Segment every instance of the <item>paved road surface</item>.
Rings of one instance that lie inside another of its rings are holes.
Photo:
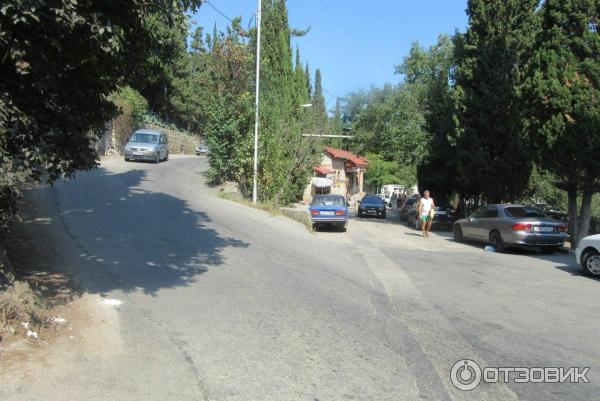
[[[48,218],[49,247],[54,247],[57,260],[76,273],[86,291],[122,301],[112,338],[101,337],[94,352],[64,349],[57,356],[33,368],[29,376],[6,380],[0,388],[1,400],[367,400],[600,400],[600,282],[581,276],[571,255],[544,256],[536,253],[487,254],[477,245],[456,244],[441,234],[427,240],[393,220],[352,219],[347,233],[325,232],[310,234],[299,223],[219,199],[204,182],[205,157],[175,157],[159,165],[106,160],[98,171],[81,174],[76,180],[28,194],[40,204],[36,213]],[[461,392],[450,383],[450,370],[454,362],[467,357],[484,366],[590,366],[589,384],[485,384],[470,392]]]

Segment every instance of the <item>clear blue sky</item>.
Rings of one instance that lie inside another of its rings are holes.
[[[394,66],[400,63],[409,50],[412,41],[418,41],[424,46],[429,46],[435,42],[439,34],[452,33],[457,29],[464,31],[468,20],[465,13],[467,0],[385,0],[359,1],[337,0],[287,0],[290,24],[293,28],[304,29],[310,26],[311,30],[308,35],[294,40],[294,45],[299,44],[302,59],[309,62],[313,75],[316,68],[321,68],[328,107],[335,105],[335,96],[342,96],[360,89],[368,89],[371,85],[380,86],[387,82],[398,83],[400,78],[394,74]],[[243,16],[243,26],[247,26],[256,9],[257,0],[208,0],[228,17]],[[224,28],[229,22],[209,5],[204,4],[194,17],[198,25],[205,26],[210,33],[215,21],[219,28]]]

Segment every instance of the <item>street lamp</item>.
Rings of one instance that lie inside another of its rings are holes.
[[[257,186],[258,153],[258,139],[259,117],[259,89],[260,67],[260,56],[261,34],[261,0],[258,0],[257,12],[256,16],[257,24],[257,37],[256,60],[256,66],[255,111],[255,121],[254,144],[253,178],[253,194],[252,196],[253,204],[257,204],[258,199]]]

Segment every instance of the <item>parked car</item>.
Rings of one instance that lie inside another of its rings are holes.
[[[344,197],[340,195],[315,195],[313,198],[309,208],[311,216],[311,220],[313,228],[316,229],[324,225],[334,225],[342,231],[346,231],[348,220],[348,209],[346,201]]]
[[[386,218],[386,205],[384,200],[380,197],[376,195],[365,195],[359,203],[358,212],[358,217],[369,216],[374,216],[382,218]]]
[[[208,147],[205,145],[201,145],[203,144],[196,146],[195,151],[196,155],[207,154],[208,152]]]
[[[399,215],[400,221],[407,221],[408,219],[408,214],[412,208],[414,208],[418,198],[414,197],[410,197],[405,200],[404,204],[400,207],[399,211]]]
[[[600,278],[600,233],[595,235],[587,236],[581,240],[576,251],[576,257],[577,261],[581,266],[584,272],[589,275]]]
[[[443,206],[434,206],[434,213],[432,221],[432,230],[438,229],[442,229],[451,230],[455,219],[454,216],[455,212],[448,204]],[[406,213],[406,220],[409,225],[414,224],[415,228],[420,228],[421,223],[417,220],[419,200],[417,198],[410,208]]]
[[[545,253],[551,254],[563,245],[567,237],[567,225],[557,220],[549,218],[538,208],[519,205],[505,204],[493,204],[480,207],[471,214],[469,218],[457,220],[453,225],[454,239],[459,242],[465,239],[486,242],[493,246],[499,253],[512,246],[530,246],[538,247]]]
[[[141,129],[134,132],[124,148],[124,157],[125,161],[136,160],[148,160],[157,163],[168,160],[169,156],[168,141],[168,136],[164,133],[155,130]]]
[[[453,208],[449,205],[444,205],[440,206],[436,206],[434,209],[434,213],[432,221],[432,229],[444,229],[450,231],[453,229],[453,225],[455,220],[455,212]]]

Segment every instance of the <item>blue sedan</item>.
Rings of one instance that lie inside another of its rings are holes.
[[[309,208],[311,216],[311,220],[313,228],[317,228],[324,225],[332,225],[338,228],[342,231],[346,231],[348,220],[348,208],[344,197],[339,195],[315,195]]]

